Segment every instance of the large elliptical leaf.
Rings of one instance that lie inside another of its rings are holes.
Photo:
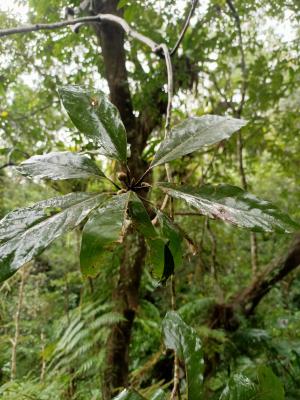
[[[204,185],[198,188],[167,183],[159,183],[158,186],[167,194],[175,198],[182,199],[208,217],[220,219],[231,224],[259,232],[269,232],[274,231],[280,233],[287,233],[295,231],[300,226],[295,222],[285,213],[280,210],[271,203],[256,197],[235,186],[222,184],[217,186],[209,185]]]
[[[187,119],[176,126],[172,130],[169,138],[163,141],[158,149],[150,166],[150,168],[160,165],[198,150],[205,146],[214,144],[228,138],[242,127],[248,123],[244,120],[214,115],[206,115],[201,117],[192,117]]]
[[[55,180],[75,179],[95,177],[100,178],[106,177],[103,173],[89,157],[79,154],[65,151],[67,152],[54,152],[43,155],[36,155],[21,163],[17,168],[20,173],[27,176],[39,178],[43,178]]]
[[[55,239],[61,235],[73,229],[83,221],[93,209],[99,206],[108,196],[102,194],[72,193],[65,196],[58,197],[39,202],[31,207],[16,210],[8,214],[0,223],[0,281],[5,280],[15,273],[18,269],[38,255]]]
[[[84,227],[82,237],[80,257],[81,270],[84,276],[95,277],[101,268],[102,267],[111,263],[112,262],[113,252],[117,243],[122,241],[122,236],[125,232],[127,221],[126,216],[130,192],[122,194],[116,195],[100,208],[96,209],[91,215]]]
[[[70,118],[78,130],[85,134],[98,144],[101,148],[101,152],[108,157],[117,159],[122,162],[126,162],[127,156],[127,145],[126,132],[116,107],[107,99],[107,95],[100,91],[86,89],[75,85],[62,86],[59,90],[58,90],[64,106]]]
[[[203,381],[204,363],[202,345],[201,341],[194,329],[187,325],[175,311],[169,311],[166,315],[162,323],[163,334],[164,338],[164,343],[167,349],[171,349],[175,351],[180,359],[184,361],[186,373],[188,397],[188,400],[199,400],[203,399]]]

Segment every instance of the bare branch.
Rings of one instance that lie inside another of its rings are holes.
[[[6,163],[0,166],[0,170],[10,166],[15,166],[16,164],[11,162],[7,162],[9,163]]]
[[[136,31],[131,28],[124,19],[115,15],[111,14],[97,14],[99,15],[66,20],[59,22],[48,24],[38,24],[21,27],[18,27],[0,30],[0,37],[3,37],[15,34],[27,33],[36,31],[45,30],[53,30],[60,29],[67,26],[79,24],[87,24],[101,22],[106,21],[110,21],[115,23],[122,27],[129,37],[130,36],[136,39],[150,47],[153,52],[158,52],[159,45],[151,39]]]
[[[189,12],[185,22],[182,30],[175,45],[171,51],[170,52],[170,56],[173,56],[177,51],[183,39],[189,25],[191,18],[192,17],[198,3],[198,0],[192,0],[192,4]]]
[[[54,23],[46,24],[38,24],[18,27],[6,29],[1,29],[0,32],[0,37],[3,37],[12,35],[16,34],[27,33],[43,30],[53,30],[60,29],[67,26],[79,24],[77,23],[85,23],[100,22],[100,20],[99,16],[93,16],[91,17],[84,17],[70,20],[66,20]]]
[[[226,0],[226,2],[229,7],[231,11],[236,24],[237,31],[238,33],[239,47],[241,59],[241,67],[243,79],[242,83],[241,92],[241,100],[238,108],[236,114],[240,117],[242,113],[245,101],[245,97],[247,88],[247,69],[246,65],[244,48],[242,32],[241,25],[241,23],[239,15],[232,1],[233,0]]]

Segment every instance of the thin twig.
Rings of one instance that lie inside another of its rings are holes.
[[[179,359],[176,351],[174,351],[174,363],[173,382],[173,386],[170,398],[170,400],[172,400],[176,399],[178,392],[179,394],[180,372]],[[175,278],[174,273],[171,277],[170,285],[171,291],[171,306],[173,311],[177,310],[176,309],[176,293]]]
[[[128,36],[130,36],[136,39],[150,47],[153,52],[158,52],[159,45],[151,39],[138,32],[131,28],[127,22],[123,19],[115,15],[109,14],[97,14],[99,15],[66,20],[58,22],[47,24],[38,24],[12,28],[0,30],[0,37],[3,37],[15,34],[27,33],[32,32],[43,30],[51,30],[60,29],[67,26],[79,24],[87,24],[100,22],[107,21],[113,22],[121,26]]]
[[[177,51],[183,39],[189,25],[191,18],[193,15],[195,10],[198,3],[198,0],[192,0],[192,5],[189,12],[184,24],[183,28],[180,34],[176,43],[170,53],[171,58]]]
[[[16,164],[12,162],[7,162],[9,163],[6,163],[0,166],[0,170],[10,166],[15,166]]]
[[[225,0],[232,13],[236,26],[238,34],[239,46],[241,61],[242,80],[241,93],[241,100],[237,109],[234,113],[236,118],[241,118],[244,107],[247,88],[247,80],[248,76],[246,63],[245,56],[243,38],[240,18],[238,13],[234,5],[232,0]],[[240,132],[238,132],[237,139],[237,147],[239,170],[242,185],[245,191],[248,187],[245,169],[243,159],[243,140],[242,136]],[[252,271],[254,277],[257,274],[258,264],[257,235],[253,232],[251,232],[250,237],[251,259]]]
[[[247,87],[247,69],[246,65],[244,48],[242,32],[241,25],[241,23],[239,15],[232,1],[233,0],[226,0],[226,2],[230,9],[235,20],[236,25],[238,34],[239,46],[240,53],[241,59],[241,69],[243,78],[242,82],[241,93],[241,100],[239,106],[237,110],[237,116],[241,116],[243,109],[244,106]]]

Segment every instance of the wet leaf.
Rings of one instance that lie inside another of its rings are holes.
[[[281,233],[287,233],[292,232],[299,227],[288,215],[280,210],[270,202],[260,199],[235,186],[227,185],[205,185],[199,188],[195,188],[190,186],[183,186],[166,183],[157,184],[164,192],[173,197],[184,200],[203,214],[213,218],[220,219],[231,224],[259,232],[265,231],[269,232],[273,231]]]
[[[257,394],[256,388],[254,384],[250,379],[245,376],[241,374],[234,374],[230,379],[227,385],[220,396],[220,400],[257,400],[256,394]]]
[[[38,255],[54,240],[66,232],[72,230],[77,226],[88,216],[90,212],[101,204],[108,197],[102,194],[72,193],[67,195],[46,200],[38,203],[31,207],[16,210],[8,214],[0,223],[0,281],[5,280],[15,273],[18,269]]]
[[[247,122],[243,120],[220,116],[212,115],[207,115],[200,117],[194,117],[187,119],[176,126],[172,129],[170,137],[162,142],[150,166],[151,168],[158,165],[168,162],[200,149],[205,146],[214,144],[228,138],[246,124]]]
[[[75,85],[68,85],[60,88],[59,93],[63,104],[70,118],[78,130],[92,139],[101,149],[102,153],[111,158],[115,158],[122,162],[126,162],[127,156],[127,145],[126,132],[116,107],[108,100],[107,95],[100,91],[86,89]]]
[[[162,328],[163,329],[164,343],[167,349],[171,349],[175,351],[180,359],[184,362],[185,366],[187,383],[188,400],[199,400],[204,399],[203,394],[203,379],[204,365],[202,345],[201,341],[194,329],[187,325],[175,311],[169,311],[164,318]]]
[[[126,215],[130,192],[129,192],[115,196],[101,207],[96,209],[91,215],[83,230],[80,257],[81,270],[84,276],[95,277],[102,267],[111,263],[112,261],[113,252],[118,242],[122,242],[122,236],[125,232],[127,224]]]
[[[34,156],[20,164],[17,169],[21,174],[32,177],[41,178],[45,178],[54,180],[77,179],[75,178],[106,177],[97,166],[89,157],[71,152],[53,152],[48,154]]]

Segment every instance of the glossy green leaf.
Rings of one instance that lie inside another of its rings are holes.
[[[203,381],[204,363],[202,345],[201,341],[194,329],[187,325],[175,311],[169,311],[165,317],[162,324],[164,341],[166,348],[174,350],[185,365],[187,385],[188,400],[199,400],[203,399]]]
[[[21,174],[32,177],[52,179],[53,180],[59,180],[94,177],[105,177],[101,170],[97,166],[89,157],[75,153],[69,152],[54,152],[46,154],[34,156],[20,164],[17,169]]]
[[[145,238],[150,239],[158,237],[158,234],[154,227],[148,214],[145,208],[143,203],[134,192],[130,192],[130,196],[128,206],[128,214],[133,221],[135,227]]]
[[[214,144],[228,138],[246,124],[247,122],[243,120],[220,116],[212,115],[206,115],[201,117],[193,117],[185,120],[172,129],[170,137],[162,142],[152,161],[151,166],[152,167],[171,161],[198,150],[205,146]]]
[[[112,261],[113,252],[117,243],[122,241],[122,235],[124,234],[127,224],[126,215],[130,192],[128,192],[123,194],[115,196],[101,207],[95,210],[91,215],[84,227],[82,237],[80,258],[81,270],[84,276],[89,276],[94,277],[104,265],[109,265]]]
[[[250,379],[245,376],[241,374],[234,374],[230,379],[227,385],[223,391],[221,395],[219,400],[256,400],[257,389],[254,383]]]
[[[271,369],[265,366],[259,366],[257,370],[257,383],[252,382],[249,378],[241,374],[234,374],[221,394],[220,400],[284,400],[285,398],[283,385],[278,377],[273,373]]]
[[[183,238],[179,230],[173,222],[164,212],[158,211],[157,216],[158,218],[160,235],[167,240],[169,249],[171,252],[174,260],[175,268],[181,267],[183,254],[182,249],[182,244]]]
[[[115,158],[122,162],[126,162],[127,156],[127,147],[126,132],[116,107],[108,100],[107,95],[100,91],[90,90],[74,85],[60,87],[59,91],[63,104],[72,121],[78,130],[92,139],[95,143],[101,147],[102,153],[111,158]]]
[[[0,223],[0,281],[3,281],[15,273],[19,268],[39,254],[55,239],[66,232],[71,230],[77,226],[87,217],[90,212],[101,204],[108,197],[102,194],[72,193],[65,196],[49,199],[38,203],[31,207],[16,210],[8,214]]]
[[[166,247],[167,247],[166,241],[160,236],[158,231],[154,227],[148,214],[142,202],[134,192],[131,192],[128,207],[128,214],[132,220],[137,231],[144,236],[150,251],[150,255],[149,260],[151,264],[151,271],[156,280],[165,282],[164,271],[172,269],[172,256]]]
[[[184,186],[166,183],[157,184],[164,192],[173,197],[184,200],[203,214],[213,218],[220,219],[231,224],[259,232],[264,231],[268,232],[275,231],[281,233],[288,233],[293,231],[299,227],[288,215],[269,202],[258,198],[237,187],[229,185],[205,185],[199,188],[195,188],[190,186]]]
[[[120,394],[112,399],[113,400],[146,400],[145,398],[141,396],[138,392],[134,390],[124,389]]]

